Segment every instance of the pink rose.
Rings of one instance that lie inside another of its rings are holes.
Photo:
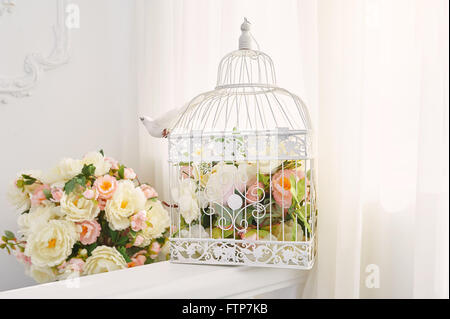
[[[24,253],[17,249],[15,252],[15,256],[17,259],[19,261],[27,265],[31,265],[31,257],[26,256]]]
[[[96,241],[100,234],[101,228],[100,224],[95,220],[91,220],[93,221],[84,221],[80,223],[76,223],[81,227],[80,238],[80,242],[84,245],[88,245],[93,243],[96,242]]]
[[[296,176],[297,180],[300,180],[304,178],[305,176],[304,172],[302,170],[298,169],[297,170],[291,169],[285,169],[283,173],[283,170],[280,170],[273,175],[272,177],[272,181],[276,179],[278,179],[282,176],[286,177],[286,178],[290,179],[290,176],[294,174]]]
[[[273,197],[276,203],[281,207],[282,207],[284,212],[286,213],[292,204],[292,193],[288,193],[284,191],[283,192],[279,192],[275,190],[273,192]]]
[[[50,191],[50,186],[46,184],[41,184],[37,186],[33,193],[31,197],[31,203],[33,206],[38,205],[43,201],[46,200],[46,196],[45,195],[44,190],[46,190]]]
[[[60,202],[61,199],[63,195],[63,190],[60,188],[53,188],[51,189],[52,201],[55,202]]]
[[[158,194],[155,189],[150,186],[146,184],[142,184],[140,187],[144,194],[147,199],[153,198],[158,196]]]
[[[151,255],[149,256],[153,259],[155,259],[158,255],[161,250],[161,245],[156,241],[152,243],[150,247],[150,251]]]
[[[106,205],[107,200],[106,199],[98,198],[97,201],[98,206],[100,210],[104,210]]]
[[[181,166],[180,171],[181,177],[184,179],[189,178],[193,176],[193,167],[191,166]]]
[[[139,251],[134,254],[131,258],[135,258],[139,256],[139,255],[143,255],[147,253],[148,252],[144,249],[143,249]]]
[[[132,261],[128,263],[128,267],[132,267],[144,265],[146,260],[146,257],[144,255],[140,255],[135,258],[131,258]]]
[[[135,246],[139,246],[140,245],[144,242],[144,238],[140,235],[139,235],[137,236],[136,237],[134,243]]]
[[[94,183],[94,187],[96,188],[98,195],[99,193],[98,197],[104,199],[110,199],[113,195],[117,188],[117,183],[118,185],[116,178],[110,175],[106,175],[104,176],[98,177]]]
[[[259,201],[259,200],[263,197],[259,195],[258,192],[264,192],[264,184],[261,182],[256,183],[255,181],[255,183],[251,185],[248,189],[245,198],[246,196],[247,203],[254,203]]]
[[[124,178],[127,179],[131,179],[131,180],[135,178],[136,178],[136,174],[132,168],[125,168],[124,171]]]
[[[104,160],[111,164],[111,168],[114,169],[119,169],[118,161],[113,158],[109,157],[105,157]]]
[[[145,250],[140,250],[131,257],[132,262],[130,262],[134,264],[131,267],[136,266],[144,265],[145,261],[146,261],[146,257],[144,255],[148,252]],[[128,266],[130,267],[130,265]]]
[[[68,261],[69,262],[65,262],[56,268],[61,269],[70,269],[77,272],[82,272],[85,263],[83,259],[79,258],[73,258]]]
[[[91,200],[91,199],[95,199],[96,195],[94,190],[90,189],[86,189],[83,193],[83,195],[86,199]]]
[[[144,210],[142,210],[140,211],[131,217],[131,227],[133,231],[139,231],[144,229],[147,227],[146,220],[147,220],[146,211]]]
[[[78,272],[82,272],[85,262],[80,258],[71,258],[67,264],[68,267],[73,270]]]
[[[295,174],[297,180],[303,179],[305,176],[303,171],[297,170],[288,169],[286,170],[281,170],[274,174],[272,178],[273,197],[275,201],[279,206],[283,208],[284,212],[286,213],[292,204],[292,194],[290,190],[291,186],[290,177]]]

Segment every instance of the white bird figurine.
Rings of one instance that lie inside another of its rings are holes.
[[[187,104],[180,108],[171,110],[165,113],[158,118],[154,119],[148,116],[140,116],[139,118],[142,122],[151,136],[158,138],[164,138],[168,136],[171,126],[177,118],[179,114],[185,111],[188,105]]]

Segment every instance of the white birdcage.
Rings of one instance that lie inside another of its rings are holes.
[[[268,55],[252,48],[253,39],[247,19],[241,26],[242,35],[239,40],[239,50],[229,53],[220,62],[216,89],[194,97],[169,130],[169,171],[171,200],[175,204],[170,208],[171,220],[170,247],[171,261],[183,263],[226,264],[299,268],[308,269],[313,266],[315,256],[316,226],[316,202],[311,122],[307,108],[299,97],[277,86],[273,62]]]

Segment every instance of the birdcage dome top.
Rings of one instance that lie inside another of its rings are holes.
[[[242,86],[275,87],[276,85],[276,77],[274,65],[272,59],[265,53],[260,51],[248,49],[240,49],[227,54],[221,61],[219,65],[216,89],[225,88],[234,88]]]
[[[308,131],[312,128],[308,111],[304,103],[299,97],[283,88],[277,86],[274,64],[270,56],[259,50],[259,46],[254,39],[250,32],[250,24],[246,18],[241,26],[242,33],[239,39],[239,49],[231,52],[221,59],[219,65],[217,79],[217,84],[214,90],[200,94],[191,100],[185,109],[178,117],[170,129],[170,135],[176,135],[189,134],[194,131],[208,134],[212,134],[242,131],[273,131],[281,128],[295,131],[302,130]],[[258,50],[253,50],[254,42],[258,46]]]

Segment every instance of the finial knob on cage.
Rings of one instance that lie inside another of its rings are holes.
[[[252,37],[250,33],[251,25],[247,18],[244,18],[244,22],[241,25],[241,29],[242,33],[239,39],[239,50],[246,50],[244,49],[251,50],[252,48]]]

